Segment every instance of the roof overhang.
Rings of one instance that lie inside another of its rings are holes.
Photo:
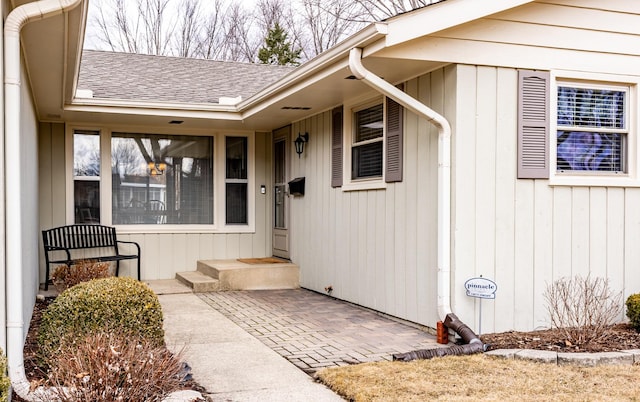
[[[27,24],[22,30],[21,40],[28,80],[30,85],[36,106],[36,112],[40,121],[61,121],[65,119],[64,105],[72,100],[74,95],[84,34],[88,0],[84,0],[81,5],[68,12],[52,17]],[[14,8],[30,2],[26,0],[11,0]]]
[[[385,47],[391,47],[433,34],[440,31],[465,24],[482,18],[533,2],[535,0],[493,0],[489,1],[448,0],[388,19],[388,33],[386,40]]]
[[[139,102],[76,98],[65,107],[65,117],[74,121],[90,124],[106,124],[110,122],[126,125],[166,126],[171,120],[182,119],[181,129],[195,128],[214,129],[243,129],[261,131],[271,130],[339,105],[347,99],[373,92],[370,87],[352,78],[348,65],[348,57],[350,49],[357,47],[365,49],[365,56],[383,47],[387,33],[387,24],[383,22],[370,25],[326,52],[309,61],[252,97],[233,106],[226,105],[180,104]],[[402,62],[402,69],[382,58],[370,58],[364,61],[367,66],[390,82],[397,82],[406,79],[408,75],[415,76],[436,68],[439,64],[421,60],[406,60]]]
[[[171,120],[183,120],[182,128],[269,130],[303,119],[373,91],[369,86],[357,80],[350,79],[351,73],[348,66],[349,51],[355,47],[363,49],[363,66],[393,84],[427,73],[451,62],[427,57],[413,58],[395,54],[393,63],[389,61],[389,50],[449,28],[465,24],[484,17],[533,2],[533,0],[494,0],[490,1],[448,0],[392,18],[384,22],[374,23],[306,63],[250,98],[235,105],[151,103],[147,101],[122,101],[74,97],[86,16],[86,0],[83,6],[68,14],[33,24],[24,33],[25,52],[40,119],[46,121],[70,121],[89,124],[119,124],[133,126],[167,126]]]

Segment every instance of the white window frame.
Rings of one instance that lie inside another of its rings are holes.
[[[370,97],[365,100],[360,99],[344,104],[343,127],[343,180],[342,191],[352,191],[367,190],[384,189],[388,186],[385,180],[386,165],[387,117],[387,108],[384,95],[373,98]],[[382,175],[377,177],[352,179],[352,153],[356,132],[355,114],[359,111],[381,104],[382,104],[383,110],[383,135],[381,140],[374,141],[382,141]]]
[[[254,164],[249,158],[249,145],[247,140],[247,179],[228,178],[226,174],[227,166],[227,138],[236,137],[246,138],[246,136],[232,135],[225,135],[224,138],[224,164],[225,162],[224,171],[224,190],[223,194],[225,195],[223,203],[221,207],[224,211],[224,224],[230,227],[246,225],[245,223],[227,223],[228,218],[226,214],[226,209],[227,197],[226,190],[227,184],[245,184],[247,187],[247,196],[248,198],[250,184],[249,177],[249,171],[250,165]],[[249,200],[247,200],[247,209],[249,209]],[[247,219],[249,219],[249,210],[247,210]]]
[[[550,170],[549,185],[635,187],[640,185],[638,174],[638,157],[639,153],[637,136],[639,132],[637,124],[638,120],[638,88],[640,81],[637,77],[587,73],[568,71],[552,71],[550,78],[550,116],[549,133],[550,137],[549,146],[549,162]],[[557,172],[557,133],[559,128],[557,123],[558,103],[558,89],[561,86],[601,89],[610,88],[614,90],[623,89],[627,91],[626,125],[627,123],[625,162],[627,171],[617,173],[586,171],[571,171]]]
[[[214,132],[203,130],[170,130],[161,128],[108,127],[84,125],[67,125],[65,134],[66,140],[65,150],[66,160],[65,166],[66,176],[66,224],[73,224],[75,220],[74,207],[74,187],[73,164],[74,155],[73,142],[74,131],[100,131],[101,162],[100,175],[100,185],[101,225],[115,226],[119,233],[126,234],[149,233],[255,233],[255,166],[256,162],[255,153],[255,133],[244,131],[220,131]],[[112,225],[111,140],[112,132],[132,132],[146,134],[185,135],[204,136],[213,137],[213,208],[214,224],[158,224]],[[248,224],[226,224],[225,213],[225,139],[228,136],[248,138],[248,185],[247,192]]]
[[[75,185],[76,181],[97,182],[99,186],[100,198],[100,204],[102,201],[102,192],[103,190],[101,182],[102,175],[103,173],[101,168],[102,160],[102,155],[100,155],[100,170],[97,176],[75,176],[74,156],[75,152],[73,140],[76,133],[75,129],[71,134],[72,141],[71,154],[72,154],[71,161],[71,198],[67,198],[71,200],[71,218],[72,222],[75,222]],[[99,146],[102,140],[100,130],[77,130],[80,135],[88,133],[94,133],[98,135]],[[102,205],[100,208],[100,214],[102,214]]]

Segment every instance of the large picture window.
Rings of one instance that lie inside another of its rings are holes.
[[[119,225],[148,224],[160,225],[165,224],[213,224],[213,146],[212,137],[175,135],[157,135],[133,133],[113,133],[111,139],[112,209],[112,223]]]
[[[137,233],[206,232],[248,233],[255,230],[255,192],[251,183],[255,181],[254,146],[254,134],[246,132],[224,134],[206,133],[171,134],[167,133],[145,133],[121,130],[72,128],[67,134],[68,176],[66,191],[71,202],[67,204],[66,215],[69,223],[96,223],[122,226],[123,232]]]
[[[628,108],[628,87],[611,87],[587,86],[559,83],[557,91],[556,171],[561,172],[576,172],[585,171],[594,172],[627,173],[627,148],[628,126],[627,120]]]

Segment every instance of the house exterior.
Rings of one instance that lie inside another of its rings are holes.
[[[549,326],[544,296],[547,285],[562,277],[589,274],[608,278],[611,288],[625,297],[640,290],[640,211],[638,88],[640,81],[640,6],[631,1],[555,0],[497,0],[489,2],[448,0],[371,25],[297,69],[239,65],[231,66],[215,62],[86,51],[80,60],[86,2],[64,13],[26,25],[22,33],[22,85],[20,146],[21,253],[12,260],[9,242],[2,267],[7,273],[18,260],[24,290],[22,310],[26,321],[45,270],[37,255],[39,229],[90,220],[116,226],[123,239],[141,243],[143,280],[172,278],[176,272],[195,268],[197,260],[272,256],[288,257],[301,268],[301,286],[323,293],[331,286],[333,296],[432,328],[440,318],[439,306],[448,304],[470,328],[491,332],[534,329]],[[493,280],[498,287],[494,301],[467,297],[464,286],[468,279],[481,276]],[[305,195],[288,195],[288,181],[305,177]],[[294,140],[306,133],[309,137],[300,156],[294,152]],[[24,1],[2,2],[3,16]],[[10,239],[16,223],[4,222],[4,235]],[[4,191],[11,194],[15,181],[5,181]],[[4,206],[7,218],[15,215],[10,202]],[[364,65],[364,76],[355,71],[354,63]],[[7,162],[6,177],[14,168]]]

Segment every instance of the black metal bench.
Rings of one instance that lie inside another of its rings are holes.
[[[137,259],[137,279],[140,280],[140,245],[135,242],[117,240],[115,228],[113,227],[91,224],[75,224],[44,230],[42,232],[46,266],[45,290],[48,289],[50,264],[65,264],[70,266],[79,261],[87,259],[104,262],[116,261],[116,277],[119,273],[119,265],[121,260]],[[111,252],[106,255],[102,255],[77,258],[72,258],[70,250],[89,249],[97,249],[97,247]],[[121,254],[118,245],[120,244],[133,244],[137,249],[137,254]],[[54,255],[57,251],[59,257],[53,259],[50,254]],[[65,252],[64,258],[60,257],[61,252]]]

